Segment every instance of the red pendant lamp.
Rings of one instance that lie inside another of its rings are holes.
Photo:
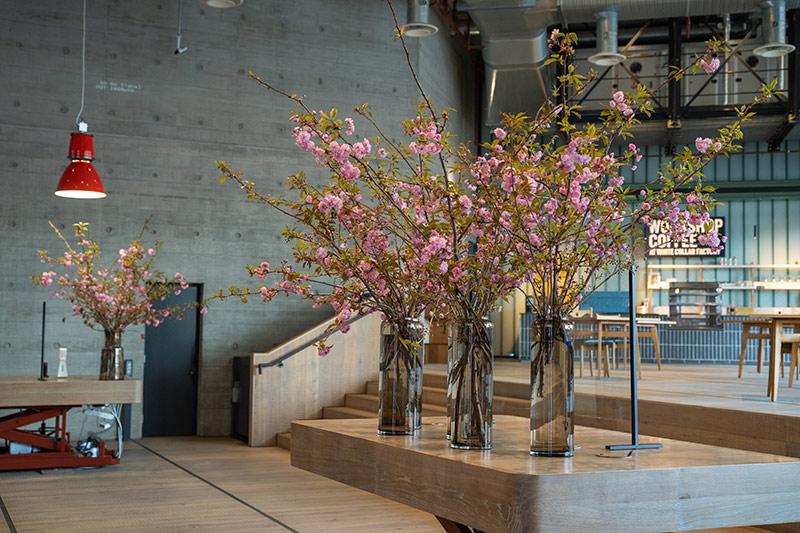
[[[61,177],[55,195],[62,197],[84,199],[93,199],[102,198],[106,196],[102,183],[97,172],[91,163],[94,158],[93,137],[87,133],[86,123],[80,122],[79,127],[79,132],[72,133],[71,136],[68,156],[71,162]]]
[[[71,134],[68,158],[72,161],[61,177],[55,195],[60,197],[84,199],[98,199],[106,196],[102,183],[97,172],[91,163],[94,157],[93,137],[87,133],[88,129],[87,124],[80,120],[84,105],[85,81],[85,50],[86,0],[83,1],[83,33],[82,68],[81,107],[76,118],[76,123],[79,131]]]

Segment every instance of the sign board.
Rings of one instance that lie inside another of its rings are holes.
[[[700,244],[698,236],[706,232],[703,226],[692,226],[690,234],[684,239],[680,241],[673,240],[669,234],[669,221],[661,220],[652,220],[645,232],[648,249],[648,257],[720,257],[725,255],[725,250],[715,251],[709,246]],[[725,236],[725,217],[712,217],[711,219],[720,237]]]

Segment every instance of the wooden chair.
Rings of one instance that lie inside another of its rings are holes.
[[[784,377],[783,368],[783,355],[787,349],[790,354],[789,379],[788,386],[792,386],[795,374],[800,378],[800,365],[798,365],[798,352],[800,352],[800,324],[796,324],[793,328],[794,333],[790,334],[784,333],[782,337],[781,366],[781,377]]]
[[[766,346],[765,340],[771,339],[771,323],[767,321],[759,320],[742,321],[743,326],[738,377],[741,378],[743,369],[743,365],[748,341],[752,339],[758,339],[757,372],[761,374]],[[781,356],[780,360],[781,370],[781,377],[785,377],[783,355],[793,353],[796,343],[792,342],[783,342],[781,348]],[[783,339],[787,339],[786,334]]]
[[[655,357],[656,357],[657,367],[659,372],[662,368],[661,364],[660,349],[657,329],[656,325],[651,324],[637,325],[637,339],[648,338],[652,339]]]
[[[800,364],[798,364],[798,353],[800,350],[800,342],[794,342],[790,345],[792,346],[790,363],[789,378],[788,387],[791,387],[796,373],[799,380],[800,378]]]
[[[616,363],[615,349],[621,341],[627,347],[627,340],[622,338],[614,338],[616,335],[609,335],[605,330],[602,346],[598,346],[597,323],[593,320],[592,309],[587,310],[580,310],[573,313],[572,318],[577,319],[576,324],[591,324],[593,329],[584,329],[574,328],[572,332],[572,337],[573,345],[579,353],[579,376],[583,377],[583,368],[586,351],[588,350],[597,352],[597,358],[596,362],[599,378],[600,372],[600,362],[602,357],[603,363],[603,376],[610,377],[610,364],[609,359],[611,359]],[[593,376],[593,360],[589,357],[589,374]]]
[[[592,350],[597,352],[598,376],[599,378],[599,362],[602,356],[603,364],[603,375],[610,378],[610,363],[609,359],[616,360],[614,351],[619,343],[620,345],[620,339],[603,337],[602,346],[598,346],[599,342],[598,337],[593,338],[585,338],[573,339],[579,348],[580,356],[579,376],[583,376],[583,363],[586,350]],[[589,361],[589,367],[590,375],[593,375],[593,363],[590,356]]]
[[[758,343],[757,372],[761,372],[764,357],[765,341],[771,339],[771,324],[769,321],[757,320],[746,320],[741,323],[743,328],[742,333],[738,378],[741,378],[748,340],[757,339]]]

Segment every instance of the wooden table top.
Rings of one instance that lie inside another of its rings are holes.
[[[577,426],[574,458],[545,458],[529,456],[529,419],[497,415],[493,433],[493,449],[488,451],[451,450],[445,437],[443,418],[426,418],[422,430],[416,436],[402,437],[377,436],[376,419],[294,421],[292,425],[292,465],[483,531],[498,532],[612,530],[617,531],[670,531],[800,521],[800,461],[791,458],[665,439],[645,437],[642,442],[663,442],[663,449],[634,452],[631,457],[623,458],[624,452],[607,452],[604,445],[630,442],[629,434]]]
[[[629,324],[630,318],[626,315],[607,315],[597,314],[595,315],[588,315],[580,317],[572,317],[572,320],[577,323],[596,323],[600,322],[607,323],[623,324],[625,325]],[[658,318],[648,317],[641,317],[637,316],[636,321],[638,326],[669,325],[675,325],[676,321]]]
[[[800,321],[800,314],[794,313],[754,313],[748,316],[751,318],[756,318],[778,320],[796,320]]]
[[[118,381],[99,380],[97,376],[71,376],[67,378],[49,378],[45,381],[40,381],[34,376],[13,377],[9,376],[0,376],[0,408],[59,406],[77,406],[85,404],[120,404],[141,403],[143,396],[142,380],[130,378]]]

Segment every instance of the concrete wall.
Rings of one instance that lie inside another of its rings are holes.
[[[95,201],[61,199],[52,195],[66,162],[67,148],[80,102],[81,44],[81,0],[45,0],[34,2],[0,0],[0,74],[3,80],[0,123],[0,375],[31,375],[38,372],[42,300],[48,300],[46,354],[54,373],[58,346],[68,346],[71,374],[96,374],[103,334],[87,329],[66,305],[26,278],[41,271],[36,249],[63,250],[48,220],[69,232],[71,223],[84,220],[109,256],[137,235],[145,218],[152,216],[145,242],[164,241],[156,266],[169,274],[179,271],[192,283],[202,283],[207,294],[249,280],[243,265],[267,260],[275,264],[291,252],[279,235],[286,221],[263,206],[250,201],[232,184],[220,185],[214,160],[225,159],[270,192],[280,192],[286,175],[304,169],[318,181],[327,177],[291,142],[289,117],[293,104],[260,88],[246,76],[250,70],[291,93],[307,94],[310,107],[349,109],[368,101],[379,120],[393,136],[399,134],[398,119],[411,114],[418,95],[399,42],[393,38],[392,18],[386,3],[376,0],[249,0],[236,9],[218,10],[191,0],[183,1],[183,54],[174,54],[179,2],[162,0],[88,0],[86,47],[86,89],[84,117],[94,138],[97,159],[93,161],[109,196]],[[231,357],[269,349],[329,316],[328,309],[313,310],[302,301],[284,300],[271,304],[216,303],[204,319],[199,382],[198,434],[219,435],[229,433]],[[452,123],[463,138],[472,139],[473,75],[458,42],[444,30],[434,37],[409,42],[412,60],[439,107],[458,107]],[[127,358],[134,359],[135,376],[142,376],[144,327],[135,327],[122,337]],[[133,437],[139,434],[142,410],[134,408]],[[401,0],[394,5],[402,23],[406,4]]]

